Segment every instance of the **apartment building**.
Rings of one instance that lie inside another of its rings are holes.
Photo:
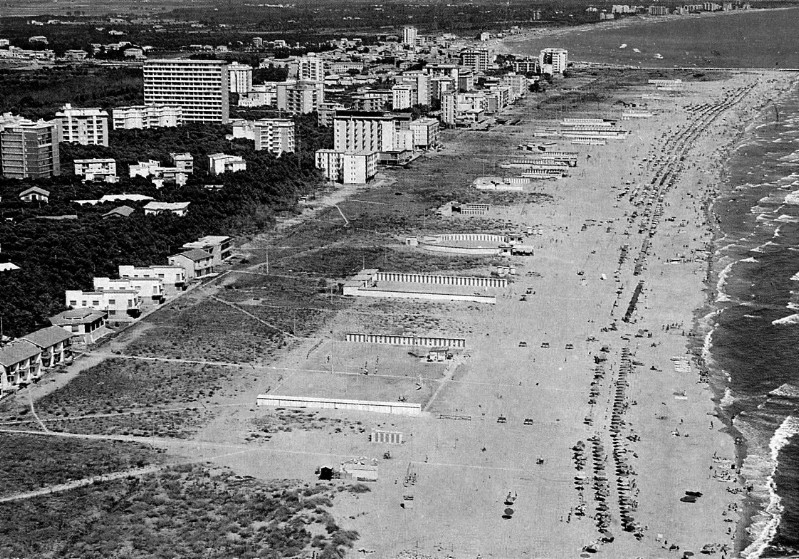
[[[3,177],[21,179],[29,178],[36,179],[60,175],[59,142],[59,122],[55,120],[51,121],[40,120],[36,122],[6,113],[0,116],[0,167]]]
[[[57,326],[51,326],[36,331],[21,337],[21,339],[37,347],[40,352],[40,360],[42,368],[51,368],[63,363],[71,357],[71,334],[66,332],[64,329]]]
[[[74,108],[69,104],[65,104],[61,111],[56,112],[56,119],[60,121],[60,140],[64,142],[75,143],[83,145],[97,145],[108,146],[109,116],[107,112],[96,108]]]
[[[214,175],[214,176],[228,172],[246,171],[246,162],[241,156],[237,156],[220,153],[208,155],[209,174]]]
[[[170,153],[170,158],[175,168],[176,168],[188,174],[193,174],[193,156],[187,152],[182,153]]]
[[[392,151],[396,149],[395,140],[396,129],[393,116],[376,113],[353,111],[340,111],[334,118],[334,150],[342,152],[371,152]]]
[[[325,77],[325,69],[324,60],[313,53],[308,53],[308,55],[298,58],[296,62],[297,64],[297,78],[302,81],[323,82]]]
[[[558,73],[562,74],[566,70],[568,63],[568,52],[566,49],[558,48],[547,48],[540,51],[539,60],[540,73],[553,75]]]
[[[77,159],[73,161],[75,175],[84,177],[84,181],[101,181],[109,183],[114,183],[118,182],[116,160],[108,158],[98,158],[94,159]]]
[[[440,125],[438,120],[433,118],[420,118],[410,123],[410,129],[413,134],[413,144],[415,149],[429,149],[437,147],[440,143],[439,137],[440,135]]]
[[[277,109],[286,111],[295,114],[307,114],[316,111],[321,103],[324,102],[324,82],[299,81],[297,82],[288,81],[277,84],[276,101]]]
[[[253,74],[253,68],[246,64],[241,64],[237,62],[231,62],[228,67],[229,77],[228,81],[230,93],[248,93],[252,88],[253,82],[252,78]]]
[[[129,321],[136,318],[141,314],[142,302],[138,290],[110,290],[100,291],[66,290],[65,295],[65,304],[72,309],[83,309],[87,308],[106,313],[108,320],[117,321]]]
[[[411,26],[405,26],[403,29],[403,45],[408,46],[414,48],[416,45],[418,34],[418,28]]]
[[[493,62],[493,57],[491,53],[488,49],[467,49],[461,53],[461,64],[466,67],[472,69],[473,73],[481,74],[485,73]]]
[[[293,121],[289,119],[263,119],[254,122],[254,138],[256,151],[267,151],[276,155],[295,152],[295,125]]]
[[[137,164],[129,166],[129,177],[132,178],[136,177],[151,178],[151,182],[158,188],[162,187],[166,184],[174,184],[181,187],[187,183],[189,171],[177,166],[173,167],[167,167],[161,166],[160,162],[156,160],[149,160],[145,162],[138,162]]]
[[[131,265],[119,265],[118,269],[120,278],[131,278],[135,279],[142,278],[154,278],[160,280],[164,287],[165,293],[171,290],[182,290],[186,282],[186,276],[185,271],[182,267],[169,265],[162,265],[164,266],[155,265],[147,267],[138,267]]]
[[[400,110],[410,108],[417,103],[416,92],[412,86],[403,84],[392,86],[392,110]]]
[[[205,251],[198,249],[194,249],[174,255],[168,257],[168,263],[172,266],[177,266],[183,268],[187,281],[206,276],[214,272],[213,256]]]
[[[140,298],[143,303],[161,303],[164,299],[164,290],[163,281],[159,278],[124,278],[114,279],[106,277],[93,277],[93,287],[95,292],[112,291],[134,291],[138,292]]]
[[[344,152],[322,148],[315,153],[315,163],[317,168],[321,169],[328,180],[350,184],[365,184],[376,175],[379,155],[374,151],[366,151]]]
[[[144,99],[146,104],[159,104],[182,107],[184,121],[190,122],[229,123],[229,74],[226,61],[214,60],[164,59],[145,60],[143,68],[144,78]]]
[[[540,68],[540,62],[539,58],[531,57],[522,57],[515,59],[512,63],[514,72],[519,74],[538,73]]]
[[[232,241],[230,237],[226,236],[205,236],[196,241],[187,243],[182,246],[183,249],[188,250],[198,249],[210,254],[212,258],[211,263],[214,267],[220,265],[232,256]]]
[[[144,129],[160,127],[174,127],[182,125],[184,121],[182,107],[176,106],[149,104],[151,105],[141,105],[120,107],[112,109],[112,123],[114,129]]]

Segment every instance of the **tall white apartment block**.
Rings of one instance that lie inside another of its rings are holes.
[[[490,65],[493,61],[493,57],[491,53],[488,49],[470,49],[462,52],[461,57],[462,65],[471,68],[476,73],[485,73]]]
[[[253,68],[249,65],[233,62],[228,66],[229,76],[229,91],[233,93],[248,93],[252,88],[252,84]]]
[[[379,113],[349,111],[337,113],[334,119],[334,150],[342,152],[372,152],[391,151],[395,149],[395,124],[393,118]]]
[[[540,70],[542,74],[554,74],[558,73],[562,74],[566,70],[568,62],[568,51],[561,48],[547,48],[540,51],[539,60]]]
[[[324,65],[324,60],[318,57],[314,53],[310,53],[306,56],[301,57],[297,60],[298,68],[298,73],[297,78],[300,80],[320,82],[323,82],[325,78]]]
[[[86,145],[99,145],[108,146],[108,112],[95,108],[86,108],[82,109],[74,108],[69,104],[65,104],[61,111],[56,112],[56,117],[60,122],[60,131],[61,141]]]
[[[227,124],[229,120],[229,87],[228,82],[229,74],[226,61],[216,60],[155,59],[144,61],[144,99],[146,104],[161,104],[178,106],[182,108],[184,120],[188,122],[202,122]]]
[[[415,103],[414,102],[416,97],[414,88],[412,86],[403,84],[392,86],[392,110],[400,110],[412,107]]]
[[[293,121],[289,119],[264,119],[253,122],[254,134],[255,150],[260,151],[264,150],[277,155],[284,153],[291,153],[295,152],[295,126]]]
[[[112,109],[112,121],[114,129],[142,129],[158,127],[175,127],[183,124],[183,109],[179,106],[153,105],[140,105],[134,106],[119,107]]]
[[[276,94],[276,105],[278,110],[285,110],[291,113],[298,114],[307,114],[316,111],[320,104],[324,102],[324,82],[302,81],[288,81],[279,83],[278,82]]]
[[[317,168],[321,169],[328,180],[340,182],[347,184],[364,184],[377,174],[378,153],[373,151],[352,152],[346,153],[322,148],[315,153],[315,163]]]
[[[438,120],[433,118],[420,118],[410,123],[410,129],[413,134],[413,142],[414,148],[427,149],[434,148],[439,145],[440,126]]]
[[[403,30],[403,44],[412,48],[416,47],[416,42],[418,34],[417,28],[412,26],[405,26]]]

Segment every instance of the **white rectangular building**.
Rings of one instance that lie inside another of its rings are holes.
[[[143,70],[144,78],[144,99],[146,104],[161,104],[182,107],[184,121],[189,122],[202,122],[227,124],[229,119],[229,74],[226,61],[217,60],[152,59],[144,62]]]
[[[563,74],[567,67],[568,63],[568,52],[566,49],[558,48],[547,48],[540,51],[539,60],[539,66],[541,74]]]
[[[175,127],[183,124],[183,112],[182,107],[178,106],[159,105],[152,104],[148,105],[143,105],[120,107],[112,109],[112,120],[114,129],[145,129],[159,127]]]
[[[142,302],[138,290],[114,290],[96,291],[66,290],[65,295],[65,305],[73,309],[88,308],[107,313],[109,321],[132,320],[140,315]]]
[[[295,125],[293,121],[289,119],[263,119],[254,122],[254,138],[256,151],[267,151],[276,155],[295,152]]]
[[[164,290],[163,281],[158,278],[123,278],[115,279],[104,277],[93,277],[93,287],[96,292],[113,291],[137,291],[140,297],[142,302],[154,303],[159,303],[163,301],[164,297]]]
[[[220,153],[208,155],[209,173],[214,176],[228,172],[246,171],[246,161],[240,156],[231,155]]]
[[[74,165],[74,172],[76,176],[82,176],[87,181],[103,181],[109,183],[114,183],[118,181],[116,163],[114,159],[98,159],[77,159],[73,161]]]
[[[430,149],[439,146],[440,125],[438,120],[433,118],[420,118],[410,123],[410,129],[413,134],[413,145],[415,149]]]
[[[118,269],[120,278],[152,278],[159,279],[166,288],[182,289],[186,281],[186,274],[184,269],[178,266],[156,265],[145,267],[138,267],[131,265],[119,265]]]
[[[56,119],[60,121],[60,138],[62,142],[77,143],[83,145],[99,145],[108,146],[108,112],[95,108],[86,108],[82,109],[74,108],[69,104],[65,104],[61,111],[56,112]]]
[[[377,174],[378,153],[374,151],[347,152],[325,149],[316,151],[315,158],[316,167],[322,170],[328,180],[350,184],[365,184]]]
[[[248,93],[252,88],[252,82],[253,68],[249,65],[233,62],[228,66],[229,78],[229,91],[232,93]]]

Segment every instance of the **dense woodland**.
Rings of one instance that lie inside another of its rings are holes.
[[[23,269],[0,274],[0,313],[6,335],[20,335],[48,324],[47,318],[64,309],[64,289],[90,289],[94,275],[116,277],[118,264],[145,265],[163,263],[185,243],[210,234],[240,235],[255,233],[273,224],[277,213],[295,211],[298,196],[310,193],[324,184],[321,175],[314,167],[313,152],[318,148],[332,146],[332,133],[315,127],[316,114],[298,118],[298,140],[302,151],[278,158],[266,152],[255,152],[252,140],[227,141],[224,136],[231,131],[229,126],[192,124],[183,127],[147,130],[111,131],[110,147],[61,144],[62,176],[38,181],[0,180],[0,262],[12,262]],[[130,204],[138,210],[129,218],[103,218],[102,214],[124,203],[84,206],[72,203],[76,199],[97,199],[103,194],[144,193],[162,202],[191,201],[188,216],[180,218],[172,215],[144,216],[140,204]],[[144,178],[128,179],[128,164],[154,159],[170,165],[169,152],[191,152],[195,161],[195,172],[185,187],[167,186],[159,190]],[[120,184],[82,183],[72,172],[74,158],[113,157],[117,161]],[[207,175],[207,155],[220,152],[244,156],[248,166],[246,171],[213,177]],[[51,192],[50,203],[24,203],[18,200],[17,194],[34,184]],[[42,217],[75,214],[78,219],[50,220]],[[222,190],[206,190],[204,184],[223,184]]]

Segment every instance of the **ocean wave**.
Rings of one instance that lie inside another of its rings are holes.
[[[776,218],[776,221],[783,223],[799,223],[799,218],[785,214],[782,214]],[[776,232],[774,236],[779,236]]]
[[[788,325],[799,324],[799,314],[793,314],[786,317],[772,321],[772,325],[778,326],[779,325]]]
[[[750,257],[740,260],[741,263],[758,263],[758,260],[753,257]]]
[[[724,395],[719,402],[721,407],[724,408],[731,406],[736,400],[730,388],[726,386],[725,390]]]
[[[788,398],[799,398],[799,386],[796,386],[789,383],[785,383],[777,388],[769,392],[769,396],[774,396]]]
[[[748,529],[749,533],[754,537],[753,541],[740,555],[746,559],[759,559],[771,542],[779,526],[784,508],[781,502],[781,498],[777,493],[774,478],[776,472],[780,450],[787,444],[791,438],[799,432],[799,418],[787,416],[772,437],[769,443],[771,471],[766,480],[766,486],[768,493],[769,501],[763,512],[753,518],[754,522]]]

